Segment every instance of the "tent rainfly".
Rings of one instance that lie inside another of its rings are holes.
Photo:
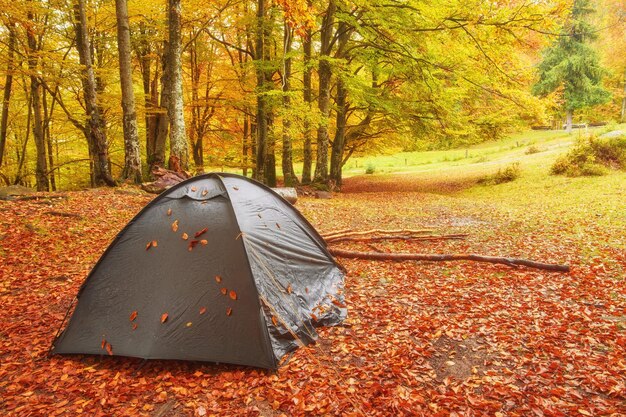
[[[250,179],[232,174],[214,173],[191,178],[171,188],[148,204],[117,236],[94,267],[78,292],[76,306],[66,327],[53,342],[51,354],[105,354],[154,359],[194,360],[236,364],[276,369],[285,355],[303,344],[309,344],[317,338],[315,327],[337,325],[347,316],[343,294],[343,273],[327,250],[324,241],[307,220],[292,206],[270,189]]]

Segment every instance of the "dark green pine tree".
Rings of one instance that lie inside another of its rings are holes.
[[[589,0],[574,0],[571,14],[557,41],[544,52],[543,60],[538,66],[539,80],[533,87],[532,91],[535,95],[544,96],[553,92],[558,89],[562,89],[566,118],[566,128],[569,133],[572,128],[572,117],[575,110],[604,103],[610,99],[610,94],[600,83],[606,71],[600,66],[598,55],[589,43],[596,37],[594,28],[587,20],[588,16],[595,12]]]

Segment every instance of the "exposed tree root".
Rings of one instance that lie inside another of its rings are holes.
[[[397,235],[364,236],[343,236],[327,238],[326,241],[329,244],[333,244],[346,241],[357,242],[372,242],[390,240],[399,240],[422,241],[454,240],[461,240],[468,236],[467,234],[451,234],[447,235],[427,235],[419,236]]]

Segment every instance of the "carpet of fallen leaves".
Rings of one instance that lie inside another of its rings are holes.
[[[320,343],[300,350],[276,374],[243,367],[192,362],[154,361],[102,356],[46,356],[67,308],[84,278],[115,235],[151,197],[130,192],[100,189],[64,194],[66,198],[37,201],[0,202],[0,302],[0,414],[10,416],[73,416],[80,413],[92,416],[288,416],[292,415],[453,416],[625,416],[626,410],[626,244],[624,231],[598,224],[594,216],[581,213],[575,225],[556,216],[544,217],[538,210],[512,211],[490,202],[412,192],[344,194],[329,200],[301,199],[297,206],[320,230],[431,227],[438,233],[470,233],[463,241],[364,243],[342,244],[346,249],[435,253],[472,252],[489,255],[507,255],[572,265],[572,273],[560,274],[488,264],[344,261],[349,317],[343,326],[321,330]]]

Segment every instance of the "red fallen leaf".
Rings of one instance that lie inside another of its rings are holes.
[[[168,313],[163,313],[161,317],[161,323],[165,323],[167,321],[168,317]]]
[[[176,220],[172,223],[171,228],[173,232],[177,232],[179,225],[178,226],[179,221],[177,220]]]
[[[133,331],[137,329],[137,327],[138,327],[136,323],[133,323],[132,328]]]
[[[202,315],[206,312],[206,307],[201,307],[199,311],[199,314]]]
[[[196,238],[200,237],[200,236],[208,231],[208,227],[207,229],[206,227],[201,230],[195,233],[194,236]]]
[[[111,344],[107,342],[105,346],[106,350],[107,351],[109,355],[113,355],[113,352]]]
[[[172,210],[170,207],[167,211],[167,216],[171,216],[172,212]]]
[[[314,321],[318,321],[318,318],[315,314],[311,313],[311,317]]]
[[[334,299],[333,298],[332,303],[335,305],[339,307],[344,308],[346,307],[346,304],[345,303],[341,303],[340,301]]]
[[[218,283],[221,283],[222,281],[222,277],[220,275],[216,275],[215,277],[215,281]]]
[[[101,344],[101,349],[104,349],[106,344],[106,341],[104,337],[103,338]]]
[[[147,243],[146,246],[146,250],[148,250],[153,246],[153,242],[155,241],[151,241]]]
[[[287,289],[286,290],[288,294],[291,294],[292,292],[292,287],[291,283],[287,286]]]
[[[187,240],[188,239],[188,235],[187,233],[183,233],[182,236],[181,236],[183,240]]]
[[[130,316],[129,319],[131,322],[135,320],[138,314],[138,312],[137,311],[133,311]]]
[[[228,291],[226,288],[221,288],[220,292],[221,290],[222,295],[226,295]]]
[[[189,242],[188,249],[190,251],[199,243],[201,242],[199,241],[194,239]]]
[[[238,299],[237,298],[237,293],[235,291],[231,290],[229,293],[230,298],[234,300]]]
[[[272,316],[271,318],[272,322],[275,325],[273,326],[278,326],[278,322],[275,316]]]
[[[305,291],[308,295],[309,291],[308,286],[307,288],[306,286]]]
[[[231,316],[232,312],[232,308],[228,307],[226,311],[226,315],[229,316]]]

